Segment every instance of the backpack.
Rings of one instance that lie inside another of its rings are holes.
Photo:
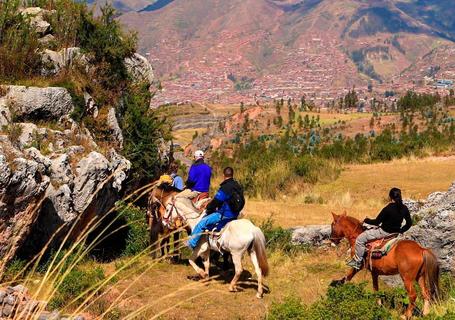
[[[238,188],[233,188],[231,197],[228,201],[228,204],[231,210],[236,213],[240,213],[243,208],[244,208],[245,204],[245,200],[243,192],[243,190],[239,185]]]

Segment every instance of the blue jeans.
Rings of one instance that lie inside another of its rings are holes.
[[[223,226],[232,219],[224,219],[220,213],[216,212],[201,219],[201,220],[195,227],[192,231],[191,237],[188,242],[188,245],[193,249],[196,247],[204,231],[208,230],[212,231],[218,224]]]

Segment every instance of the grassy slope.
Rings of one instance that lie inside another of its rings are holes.
[[[246,216],[258,221],[264,219],[272,214],[276,222],[284,227],[289,227],[298,225],[321,224],[330,222],[330,211],[340,212],[346,210],[350,214],[360,218],[377,214],[384,204],[386,200],[388,190],[394,186],[401,187],[405,198],[424,199],[430,192],[447,190],[450,185],[455,179],[455,156],[445,158],[436,158],[401,160],[385,163],[362,165],[352,165],[345,169],[337,180],[327,184],[316,185],[313,189],[303,190],[301,194],[295,198],[286,198],[276,201],[269,201],[251,200],[247,203]],[[322,197],[324,204],[313,203],[309,204],[305,203],[306,196],[316,199]]]

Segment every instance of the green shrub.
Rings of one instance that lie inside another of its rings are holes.
[[[286,320],[305,319],[307,312],[305,305],[298,298],[294,297],[288,297],[281,303],[274,303],[273,302],[266,319],[269,320]]]
[[[264,234],[267,242],[266,247],[271,251],[280,251],[288,255],[293,255],[299,252],[307,252],[311,249],[307,246],[292,243],[292,232],[293,231],[274,226],[273,219],[269,218],[261,224],[260,227]]]
[[[20,273],[25,270],[24,269],[26,265],[26,261],[18,259],[14,259],[10,262],[9,262],[5,270],[2,275],[1,279],[4,283],[5,282],[11,281],[16,278],[18,279],[22,278],[23,274]]]
[[[124,206],[119,210],[119,214],[124,217],[128,225],[128,232],[126,242],[126,246],[123,252],[124,256],[133,256],[140,253],[148,247],[149,243],[149,234],[147,229],[147,225],[145,219],[145,214],[140,208],[136,207],[130,207]]]
[[[49,302],[49,307],[52,309],[58,309],[63,307],[83,293],[88,290],[87,296],[91,292],[96,289],[96,285],[105,279],[104,271],[101,267],[97,267],[90,270],[84,270],[77,268],[70,271],[65,277],[60,285],[57,289],[56,293]],[[81,302],[84,300],[85,294],[77,300]]]
[[[269,312],[268,319],[291,319],[314,320],[375,320],[392,319],[392,315],[388,309],[377,304],[378,294],[367,292],[365,289],[365,283],[362,284],[348,284],[338,287],[330,287],[325,298],[306,308],[298,299],[293,298],[289,298],[280,304],[273,304]]]
[[[129,87],[125,93],[123,99],[122,107],[119,111],[120,117],[120,125],[122,129],[124,138],[124,145],[123,154],[132,162],[132,173],[130,176],[132,180],[140,181],[144,182],[154,178],[158,175],[162,161],[158,148],[162,139],[166,137],[166,133],[165,120],[159,119],[149,107],[150,95],[147,85],[142,84]]]

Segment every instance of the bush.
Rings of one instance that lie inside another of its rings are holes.
[[[84,270],[77,268],[72,270],[66,275],[61,284],[57,289],[56,293],[49,302],[49,307],[52,309],[57,309],[65,306],[83,293],[88,290],[87,295],[96,290],[98,284],[105,279],[104,271],[101,267],[97,267],[90,270]],[[78,299],[79,303],[84,300],[85,294]]]
[[[281,303],[273,303],[269,312],[267,316],[267,320],[286,320],[305,319],[307,312],[306,308],[298,298],[294,297],[288,297]]]
[[[128,256],[133,256],[140,253],[148,247],[149,243],[149,235],[146,222],[144,218],[145,216],[144,212],[140,208],[136,207],[128,207],[124,205],[119,211],[119,214],[124,217],[128,225],[128,232],[126,242],[126,246],[123,252],[123,255]]]
[[[380,320],[393,318],[390,311],[383,306],[377,304],[378,294],[367,292],[365,289],[365,283],[361,284],[348,284],[334,288],[330,287],[325,298],[306,308],[297,298],[289,298],[280,304],[273,304],[269,312],[268,319],[284,319],[321,320]]]
[[[275,227],[272,219],[269,218],[261,224],[260,228],[263,232],[265,236],[267,243],[266,245],[269,251],[280,251],[288,255],[293,255],[299,252],[307,252],[311,249],[307,246],[292,243],[292,231],[279,227]]]
[[[122,129],[124,138],[124,145],[123,154],[132,162],[132,173],[130,176],[132,180],[145,182],[156,177],[160,171],[162,162],[159,151],[159,146],[167,134],[165,126],[165,120],[159,119],[149,107],[150,95],[147,85],[143,85],[129,86],[122,100],[122,107],[119,111],[120,117],[120,125]]]

